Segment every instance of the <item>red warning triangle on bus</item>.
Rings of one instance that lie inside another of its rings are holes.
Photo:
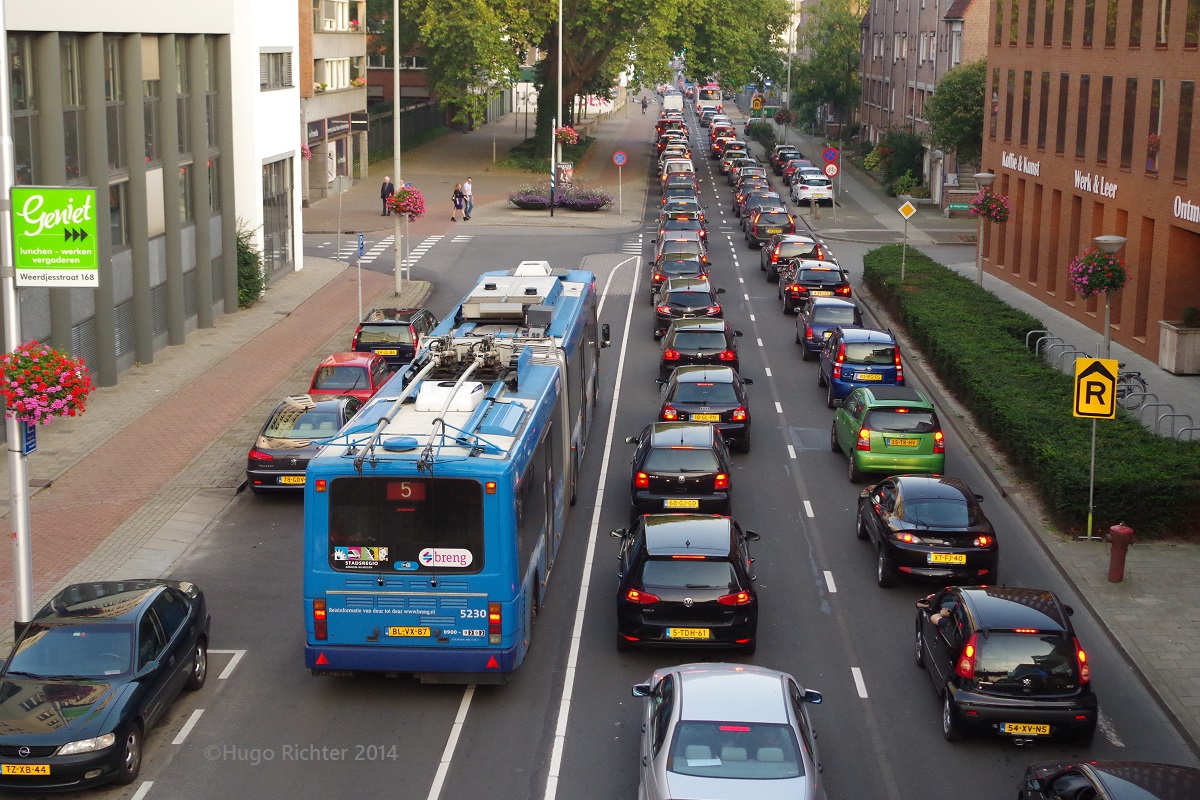
[[[498,669],[498,663],[494,656],[489,658],[489,660],[486,665],[486,669]]]
[[[320,653],[316,661],[316,665],[328,665],[329,662],[323,653]]]

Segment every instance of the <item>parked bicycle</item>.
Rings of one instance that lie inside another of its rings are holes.
[[[1137,410],[1147,401],[1148,384],[1138,371],[1124,370],[1125,364],[1120,362],[1116,387],[1116,398],[1119,405],[1126,410]]]

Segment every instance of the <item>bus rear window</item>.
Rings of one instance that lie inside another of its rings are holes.
[[[329,491],[328,561],[331,568],[341,571],[402,572],[469,574],[480,572],[484,564],[484,546],[481,484],[476,480],[441,478],[416,478],[344,477],[331,480]]]

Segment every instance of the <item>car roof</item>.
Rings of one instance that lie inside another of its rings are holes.
[[[855,342],[875,342],[884,343],[886,342],[895,343],[895,337],[889,332],[876,329],[866,328],[842,328],[843,336],[844,340]]]
[[[676,667],[679,678],[680,719],[687,720],[735,721],[768,724],[789,724],[784,674],[777,671],[745,664],[689,664]]]
[[[814,309],[820,307],[858,307],[854,301],[848,300],[841,298],[817,297],[811,299],[808,304],[810,309]]]
[[[35,621],[61,620],[66,621],[130,621],[136,619],[141,608],[169,583],[157,580],[128,580],[74,584],[66,587],[56,594],[36,615]]]
[[[675,368],[672,374],[673,379],[678,383],[736,383],[738,376],[732,367],[709,365],[688,365]]]
[[[902,386],[881,386],[858,387],[869,398],[868,405],[892,404],[897,405],[932,405],[921,393],[912,387]]]
[[[362,320],[363,323],[408,323],[414,315],[425,310],[424,308],[417,308],[377,308],[370,311]]]
[[[1069,622],[1062,606],[1053,592],[1046,590],[1017,587],[983,587],[961,587],[959,591],[967,602],[979,626],[983,628],[1019,628],[1069,631]]]
[[[693,554],[724,557],[730,554],[732,519],[721,515],[689,514],[644,515],[643,520],[647,553],[652,556]]]
[[[650,444],[655,447],[665,447],[678,446],[704,448],[710,448],[714,440],[714,427],[707,423],[683,422],[658,422],[651,425]]]
[[[329,366],[344,366],[368,368],[376,362],[384,358],[376,353],[366,352],[337,352],[329,355],[319,364],[317,368]]]

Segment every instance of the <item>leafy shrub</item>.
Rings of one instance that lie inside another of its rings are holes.
[[[244,220],[238,218],[236,232],[237,258],[238,300],[240,308],[247,308],[260,299],[265,290],[265,276],[261,252],[257,249],[252,238],[255,229],[250,229]]]
[[[1091,424],[1072,415],[1073,379],[1027,349],[1025,338],[1030,331],[1046,328],[1041,321],[1006,304],[974,283],[909,247],[904,285],[899,280],[901,245],[887,245],[864,255],[864,282],[899,323],[939,377],[1022,474],[1034,484],[1061,527],[1079,532],[1086,523]],[[1123,520],[1144,536],[1200,534],[1200,519],[1193,513],[1200,500],[1200,444],[1156,437],[1132,417],[1122,413],[1114,420],[1101,420],[1097,427],[1095,510],[1098,531]]]
[[[919,179],[913,175],[912,171],[908,170],[894,181],[892,187],[895,194],[912,195],[919,185]]]
[[[774,126],[768,122],[751,122],[747,127],[747,135],[752,139],[759,142],[765,148],[769,151],[772,149],[775,143],[775,137]]]
[[[895,182],[910,170],[919,175],[922,171],[923,143],[920,137],[912,133],[893,131],[882,136],[877,149],[887,148],[887,154],[882,167],[881,179],[885,192],[893,196],[898,193],[894,188]]]
[[[886,159],[890,152],[885,147],[873,146],[863,157],[863,165],[865,169],[872,172],[876,172],[883,168]]]

